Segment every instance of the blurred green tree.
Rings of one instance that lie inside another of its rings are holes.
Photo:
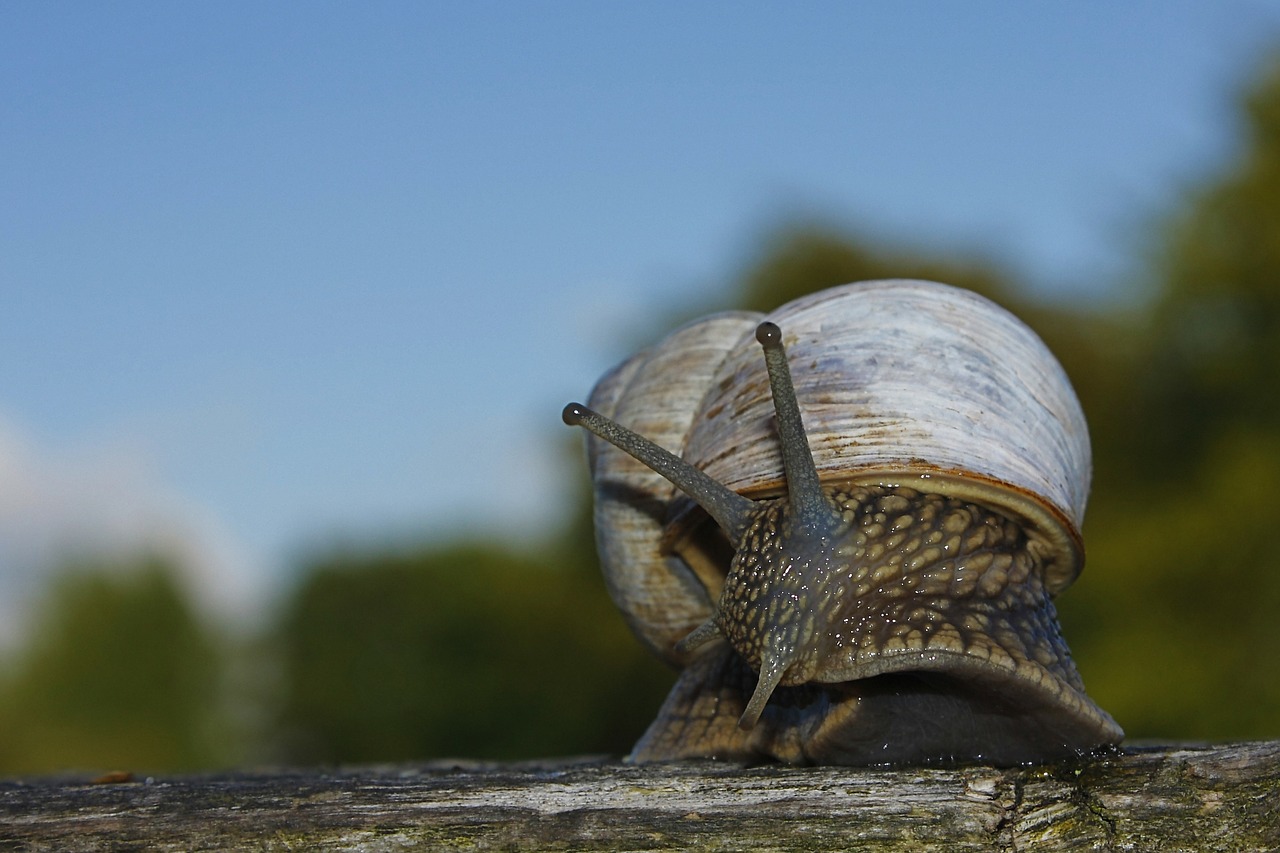
[[[227,727],[219,709],[222,666],[218,644],[198,621],[177,580],[177,568],[165,558],[151,556],[108,564],[92,561],[71,564],[60,571],[36,620],[29,644],[21,650],[0,692],[0,722],[5,733],[0,742],[0,769],[7,773],[46,772],[73,769],[168,770],[204,768],[228,760]]]
[[[1092,415],[1095,438],[1117,473],[1098,489],[1086,530],[1092,565],[1080,589],[1067,594],[1063,609],[1078,607],[1079,626],[1066,626],[1079,655],[1089,661],[1090,687],[1135,736],[1195,738],[1275,737],[1280,731],[1280,636],[1273,628],[1280,605],[1280,555],[1270,546],[1271,496],[1280,482],[1280,61],[1277,57],[1242,98],[1243,142],[1235,161],[1191,191],[1165,224],[1152,256],[1153,297],[1148,316],[1125,331],[1139,345],[1113,405]]]
[[[645,656],[608,603],[591,554],[573,561],[512,553],[477,543],[452,547],[333,554],[310,563],[279,624],[285,676],[282,719],[289,757],[305,761],[369,761],[450,756],[513,758],[589,752],[624,753],[647,724],[674,676]]]
[[[1280,62],[1275,60],[1242,100],[1244,146],[1223,174],[1188,194],[1181,207],[1173,213],[1156,252],[1155,271],[1161,290],[1152,315],[1152,343],[1143,366],[1146,374],[1141,402],[1150,421],[1141,424],[1138,446],[1152,476],[1176,476],[1177,469],[1167,465],[1168,460],[1205,457],[1225,433],[1246,429],[1273,432],[1280,428],[1280,230]]]

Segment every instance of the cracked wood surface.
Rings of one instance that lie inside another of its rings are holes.
[[[634,766],[603,760],[573,760],[518,764],[442,763],[320,771],[279,771],[184,777],[7,780],[0,783],[0,849],[78,851],[116,850],[333,849],[388,851],[411,849],[510,850],[630,850],[681,849],[726,851],[854,849],[966,851],[1071,850],[1251,851],[1280,849],[1280,741],[1204,747],[1128,748],[1114,755],[1030,768],[905,769],[742,767],[711,762]]]

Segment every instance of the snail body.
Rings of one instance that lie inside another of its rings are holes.
[[[1017,319],[977,294],[926,281],[880,281],[837,287],[791,302],[766,316],[742,312],[719,314],[688,324],[606,374],[585,405],[566,406],[564,420],[588,428],[598,546],[608,589],[642,643],[683,672],[631,757],[639,761],[700,757],[854,764],[980,761],[1011,765],[1079,753],[1120,741],[1122,730],[1087,695],[1058,626],[1052,599],[1075,579],[1084,563],[1080,529],[1091,475],[1087,426],[1069,381],[1043,343]]]

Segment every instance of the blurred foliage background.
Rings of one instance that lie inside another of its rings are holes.
[[[303,559],[293,588],[264,635],[245,639],[204,623],[179,583],[177,566],[148,554],[127,567],[85,560],[63,567],[50,587],[29,640],[0,667],[0,772],[7,774],[78,769],[182,770],[262,762],[369,762],[451,756],[514,758],[592,752],[624,753],[651,719],[674,677],[632,639],[605,594],[595,560],[585,468],[575,435],[566,437],[566,465],[582,469],[582,489],[562,528],[532,548],[494,539],[374,550],[341,547]],[[923,245],[885,249],[839,229],[805,222],[778,231],[736,274],[726,302],[704,307],[769,309],[808,292],[849,280],[917,276],[973,288],[1012,309],[1044,337],[1071,375],[1089,417],[1095,450],[1095,479],[1085,530],[1089,559],[1082,580],[1058,601],[1064,628],[1091,693],[1137,739],[1216,740],[1280,736],[1280,554],[1274,546],[1275,496],[1280,490],[1280,66],[1269,65],[1239,103],[1247,141],[1237,156],[1157,218],[1149,244],[1134,246],[1141,277],[1120,288],[1141,298],[1097,304],[1046,302],[981,257],[940,256]],[[654,339],[681,318],[668,317],[649,330]],[[547,400],[548,419],[564,401]]]

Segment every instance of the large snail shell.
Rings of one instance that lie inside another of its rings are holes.
[[[793,301],[767,316],[784,330],[797,395],[818,473],[824,482],[890,483],[977,502],[1001,511],[1046,540],[1045,582],[1052,594],[1067,588],[1080,572],[1084,556],[1079,535],[1091,477],[1091,454],[1085,418],[1065,372],[1041,340],[1015,316],[975,293],[931,282],[896,280],[843,285]],[[767,378],[749,324],[710,380],[683,445],[683,458],[733,490],[752,497],[785,492],[781,453],[772,424],[773,412]]]
[[[1092,474],[1086,421],[1065,372],[1039,338],[1012,314],[976,293],[933,282],[888,279],[839,286],[798,299],[769,314],[727,312],[693,321],[620,365],[599,381],[590,398],[591,407],[675,452],[733,490],[754,497],[785,491],[768,381],[753,333],[763,318],[783,327],[798,397],[818,473],[824,481],[899,484],[976,501],[1008,513],[1045,540],[1045,584],[1055,595],[1076,579],[1084,561],[1079,533]],[[641,463],[592,436],[588,443],[595,496],[597,543],[609,591],[640,639],[670,663],[684,662],[672,646],[708,617],[728,563],[719,538],[693,536],[694,523],[706,521],[693,502]]]
[[[605,375],[591,395],[590,411],[571,403],[564,418],[571,424],[600,415],[684,458],[660,463],[651,451],[614,449],[617,429],[593,419],[588,449],[593,478],[597,543],[609,591],[644,644],[685,672],[633,756],[640,760],[717,755],[825,762],[926,761],[966,756],[1014,764],[1119,742],[1120,727],[1088,698],[1061,635],[1050,598],[1074,582],[1084,562],[1080,532],[1092,470],[1086,421],[1065,373],[1038,337],[1011,314],[976,294],[937,283],[895,280],[839,286],[789,303],[769,314],[721,313],[686,325]],[[719,483],[696,504],[649,466],[675,466]],[[828,503],[830,528],[779,519],[797,493]],[[807,446],[785,474],[775,394],[794,383],[789,449]],[[759,345],[781,357],[789,379],[770,378]],[[959,524],[941,540],[940,511]],[[787,478],[805,469],[808,492]],[[703,508],[724,500],[715,524]],[[766,651],[777,664],[764,677]],[[786,540],[797,523],[806,534]]]

